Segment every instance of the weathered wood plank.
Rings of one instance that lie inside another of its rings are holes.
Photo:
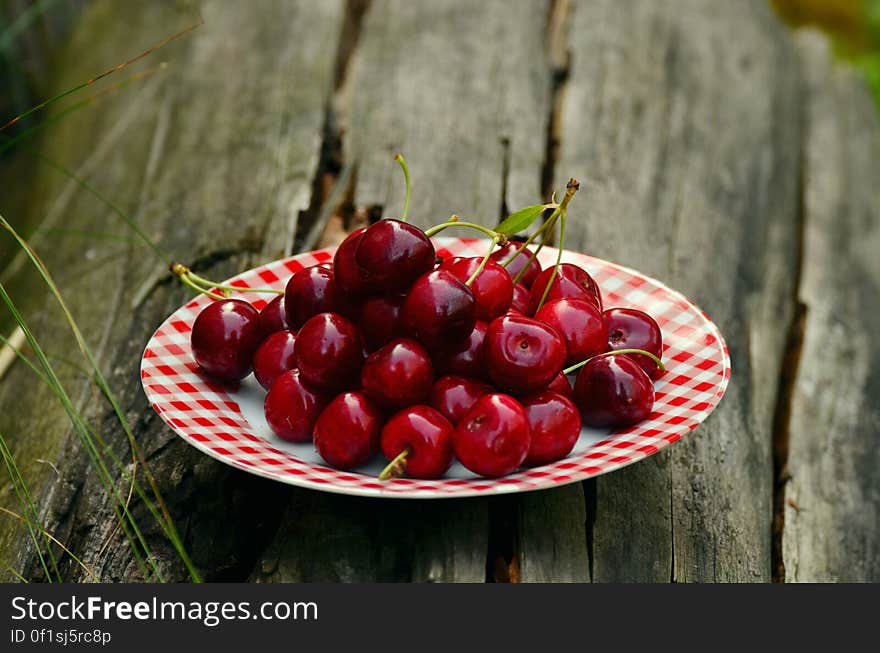
[[[877,341],[880,325],[880,209],[877,202],[877,189],[880,184],[880,125],[875,102],[859,75],[832,62],[827,42],[816,34],[808,34],[800,42],[808,84],[807,123],[804,176],[804,214],[805,224],[803,268],[799,297],[805,305],[804,338],[792,402],[789,429],[788,483],[785,488],[783,551],[786,581],[821,582],[877,582],[880,578],[880,448],[876,445],[880,424],[880,346]]]
[[[674,12],[653,2],[608,2],[574,2],[571,31],[572,69],[564,93],[558,178],[574,176],[583,183],[572,209],[570,246],[638,268],[687,293],[717,321],[728,340],[734,365],[733,381],[719,409],[697,432],[665,454],[598,480],[593,548],[594,580],[768,580],[772,486],[771,429],[781,354],[790,315],[796,260],[800,113],[797,59],[766,3],[681,2]]]

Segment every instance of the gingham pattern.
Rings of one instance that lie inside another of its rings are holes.
[[[306,462],[274,447],[272,442],[254,434],[236,400],[236,393],[215,384],[200,375],[190,353],[190,330],[197,315],[211,300],[203,295],[187,303],[164,322],[150,339],[143,356],[141,368],[142,383],[151,405],[167,424],[189,443],[218,460],[255,474],[299,486],[345,494],[399,498],[441,498],[509,493],[554,487],[603,474],[645,458],[683,437],[701,423],[718,404],[727,386],[731,370],[728,350],[716,326],[708,316],[681,294],[631,269],[581,254],[565,251],[562,260],[580,265],[592,274],[602,289],[605,305],[639,307],[653,316],[662,329],[667,372],[655,385],[655,409],[647,421],[615,432],[581,452],[549,465],[523,469],[502,479],[445,479],[428,481],[403,478],[381,483],[373,477]],[[260,286],[283,287],[290,275],[302,268],[332,260],[333,250],[322,250],[279,261],[245,272],[226,283],[244,288]],[[435,240],[439,256],[476,256],[485,253],[485,240],[439,238]],[[260,308],[266,304],[266,296],[244,291],[241,296]],[[545,265],[555,260],[556,251],[545,247],[540,256]]]

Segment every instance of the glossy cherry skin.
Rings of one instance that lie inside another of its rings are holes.
[[[505,267],[512,279],[526,266],[532,254],[531,250],[525,247],[523,247],[521,243],[509,242],[493,252],[490,258],[499,264],[502,264],[517,252],[515,258]],[[530,288],[542,270],[541,265],[536,258],[529,265],[527,270],[519,280],[526,288]]]
[[[573,400],[574,395],[572,386],[568,378],[564,373],[560,372],[547,387],[546,390],[559,394],[569,399]]]
[[[522,400],[530,428],[530,447],[523,464],[531,466],[541,465],[563,458],[569,454],[578,440],[581,428],[581,418],[577,408],[571,400],[555,392],[545,391]]]
[[[297,271],[287,283],[284,296],[287,322],[293,329],[298,329],[310,318],[320,313],[331,312],[346,314],[350,312],[350,306],[347,295],[335,281],[333,270],[325,266],[317,265]]]
[[[309,319],[298,332],[295,345],[295,356],[303,378],[308,383],[324,390],[337,390],[350,387],[358,381],[363,360],[363,345],[359,331],[355,325],[346,318],[336,313],[321,313]]]
[[[366,346],[370,351],[374,351],[395,338],[404,336],[400,315],[405,295],[381,295],[366,299],[360,307],[359,316],[359,323]]]
[[[524,407],[511,396],[498,393],[490,393],[479,398],[473,406],[456,426],[453,432],[453,447],[456,458],[470,471],[485,477],[500,477],[511,473],[521,465],[530,448],[530,434],[527,416]]]
[[[405,476],[421,479],[435,479],[441,477],[449,468],[453,460],[452,439],[453,425],[440,412],[428,406],[422,405],[415,405],[403,409],[391,417],[382,429],[380,442],[382,454],[391,461],[405,450],[409,451],[405,460]]]
[[[510,308],[513,297],[513,284],[509,273],[497,263],[490,260],[470,286],[476,300],[476,319],[488,322],[497,317],[504,314]],[[479,267],[482,261],[482,257],[454,257],[443,262],[440,267],[449,271],[463,282],[467,281]]]
[[[433,356],[435,371],[437,375],[446,375],[450,374],[483,379],[487,377],[484,359],[484,343],[488,325],[484,322],[478,321],[471,333],[465,340],[453,346],[436,350]]]
[[[594,358],[581,369],[577,376],[574,388],[574,401],[581,413],[583,424],[593,427],[621,427],[638,423],[649,416],[653,407],[654,393],[652,382],[641,366],[626,355],[618,355],[609,353]]]
[[[430,395],[429,404],[454,424],[458,423],[476,402],[479,397],[492,392],[491,386],[475,379],[451,375],[442,377],[435,382]]]
[[[383,219],[368,227],[364,233],[356,249],[355,260],[371,286],[386,293],[404,291],[420,276],[434,267],[436,253],[433,244],[422,230],[410,224],[395,219]]]
[[[528,315],[529,311],[530,297],[530,290],[520,282],[514,286],[511,305],[508,312],[516,312],[523,315]]]
[[[448,271],[439,269],[427,273],[418,278],[409,290],[401,312],[401,319],[407,334],[411,334],[431,350],[452,346],[465,340],[472,332],[476,323],[475,300],[470,288]]]
[[[622,308],[610,308],[603,313],[608,332],[608,349],[613,350],[629,348],[645,350],[660,358],[663,350],[661,329],[651,316],[644,312],[636,309]],[[646,356],[638,354],[627,354],[641,366],[652,379],[656,379],[664,374],[653,360]]]
[[[258,348],[253,357],[253,368],[255,377],[262,387],[268,390],[276,378],[286,371],[296,368],[295,346],[296,336],[293,331],[287,330],[277,332],[266,338]]]
[[[259,319],[259,312],[249,303],[235,298],[214,302],[203,309],[194,322],[191,335],[191,344],[194,358],[204,372],[215,379],[225,382],[236,382],[247,376],[251,370],[253,356],[263,337]]]
[[[361,372],[361,381],[364,394],[380,407],[389,410],[395,410],[414,404],[422,403],[427,399],[432,387],[434,374],[430,356],[421,344],[411,339],[395,339],[374,352],[366,359]]]
[[[367,227],[361,227],[348,235],[338,247],[333,260],[333,267],[336,283],[347,293],[352,296],[362,295],[372,291],[366,272],[359,266],[355,258],[357,248]]]
[[[318,418],[314,428],[314,440],[317,451],[328,464],[341,470],[349,470],[364,464],[378,452],[382,425],[382,413],[363,393],[350,391],[339,394],[326,407]]]
[[[488,326],[484,354],[489,376],[498,387],[515,394],[526,394],[544,389],[562,369],[565,359],[565,344],[556,330],[544,323],[524,316],[508,315],[496,319]]]
[[[597,284],[585,270],[573,264],[564,263],[559,266],[558,271],[544,304],[556,299],[567,298],[582,299],[594,304],[601,313],[602,307],[601,294]],[[529,314],[534,316],[554,269],[550,267],[540,273],[531,288],[530,295]]]
[[[278,295],[261,310],[259,318],[260,326],[264,336],[268,336],[276,332],[290,329],[287,320],[284,299],[284,295]]]
[[[304,383],[298,370],[290,370],[277,377],[267,393],[264,403],[264,413],[269,426],[278,437],[288,442],[306,442],[311,441],[315,424],[321,412],[330,401],[330,397]]]
[[[535,319],[550,325],[562,336],[566,349],[566,367],[607,351],[608,335],[607,328],[601,312],[593,303],[579,299],[563,298],[547,303],[536,313]]]

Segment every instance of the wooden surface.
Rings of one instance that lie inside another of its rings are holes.
[[[878,158],[878,120],[861,81],[831,65],[820,46],[798,47],[764,2],[681,1],[674,12],[653,1],[437,2],[315,2],[235,4],[205,2],[203,27],[145,60],[144,68],[167,60],[169,68],[88,106],[34,144],[81,175],[130,214],[173,256],[217,278],[316,243],[331,244],[370,216],[397,214],[403,197],[390,152],[403,150],[412,169],[414,222],[435,225],[453,212],[490,225],[517,206],[538,202],[572,175],[583,183],[572,207],[567,246],[636,267],[686,293],[711,315],[727,338],[735,370],[728,393],[715,413],[688,438],[658,455],[608,476],[550,491],[497,498],[415,503],[346,498],[286,487],[227,468],[184,445],[149,409],[136,376],[140,353],[153,328],[188,295],[164,276],[162,263],[136,242],[106,206],[51,169],[18,155],[33,182],[17,188],[3,171],[1,206],[27,207],[16,216],[55,274],[129,417],[196,563],[208,580],[297,581],[661,581],[878,580],[877,370],[878,293],[876,176],[868,162]],[[138,580],[139,574],[96,479],[52,399],[22,365],[13,366],[0,385],[0,423],[41,506],[47,527],[104,580]],[[56,81],[59,90],[81,81],[195,21],[183,5],[94,1],[80,19]],[[55,309],[20,259],[12,259],[0,274],[53,354],[73,351]],[[79,370],[61,365],[64,380],[121,457],[129,456],[123,434]],[[29,577],[40,577],[33,553],[17,524],[0,520],[0,557]],[[186,575],[155,526],[148,537],[171,579]],[[122,238],[59,236],[59,228],[96,231]],[[65,560],[66,577],[82,580],[82,570]],[[138,39],[118,26],[139,25]]]

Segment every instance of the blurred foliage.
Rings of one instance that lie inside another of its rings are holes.
[[[880,0],[770,0],[775,9],[788,24],[795,27],[806,26],[818,27],[830,35],[837,56],[852,63],[864,73],[876,100],[880,103]]]

